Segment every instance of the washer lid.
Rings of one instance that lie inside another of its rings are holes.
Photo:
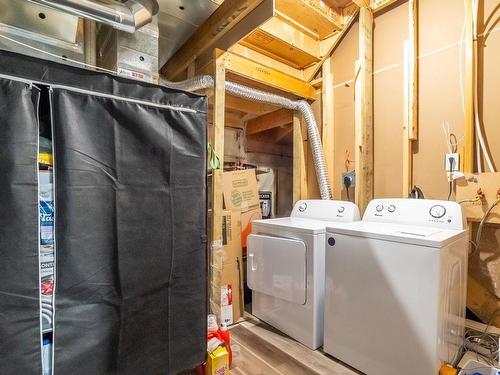
[[[384,240],[431,247],[443,247],[461,237],[466,235],[466,230],[456,230],[444,229],[421,226],[368,222],[360,221],[351,223],[336,223],[336,225],[327,227],[327,233],[335,234],[340,234]]]

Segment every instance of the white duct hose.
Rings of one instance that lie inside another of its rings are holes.
[[[308,135],[321,197],[322,199],[327,200],[332,199],[332,194],[330,185],[320,137],[316,121],[310,105],[304,100],[299,100],[295,101],[279,95],[248,87],[234,82],[225,81],[225,91],[230,94],[250,101],[274,105],[301,112],[307,125]],[[195,91],[214,87],[214,81],[211,76],[205,75],[194,77],[185,81],[175,82],[161,80],[162,84],[168,87],[188,91]]]

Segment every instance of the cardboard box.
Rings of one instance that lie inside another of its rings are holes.
[[[246,254],[247,240],[248,236],[252,233],[252,221],[257,220],[262,218],[261,210],[260,207],[258,208],[241,214],[241,224],[242,228],[241,241],[244,255]]]
[[[214,250],[212,258],[212,264],[211,303],[212,311],[218,316],[219,322],[223,321],[229,324],[235,323],[243,314],[244,307],[243,300],[243,268],[241,238],[241,215],[239,210],[228,210],[223,212],[223,246]]]
[[[205,375],[230,375],[229,366],[229,357],[228,352],[225,346],[221,346],[208,354],[207,359],[205,366]]]
[[[223,173],[223,192],[225,208],[230,210],[233,209],[241,209],[242,214],[243,213],[260,208],[259,196],[258,192],[256,175],[254,169],[247,169],[245,170],[239,170]]]

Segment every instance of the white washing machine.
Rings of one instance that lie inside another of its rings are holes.
[[[316,349],[323,344],[324,284],[325,246],[325,229],[327,225],[333,226],[338,222],[351,222],[360,219],[358,207],[351,202],[320,200],[304,200],[297,202],[290,217],[256,221],[252,223],[253,233],[248,237],[247,248],[247,280],[249,288],[252,289],[252,314],[312,349]]]
[[[413,199],[378,199],[370,202],[361,222],[327,227],[326,265],[325,320],[324,351],[368,375],[437,375],[442,362],[453,362],[463,341],[466,289],[468,236],[465,230],[460,206],[456,202]]]

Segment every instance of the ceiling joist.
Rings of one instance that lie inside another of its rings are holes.
[[[246,135],[251,135],[266,131],[272,129],[281,127],[286,125],[292,123],[293,119],[293,111],[286,109],[279,109],[279,110],[272,112],[250,120],[247,122],[246,131]]]

